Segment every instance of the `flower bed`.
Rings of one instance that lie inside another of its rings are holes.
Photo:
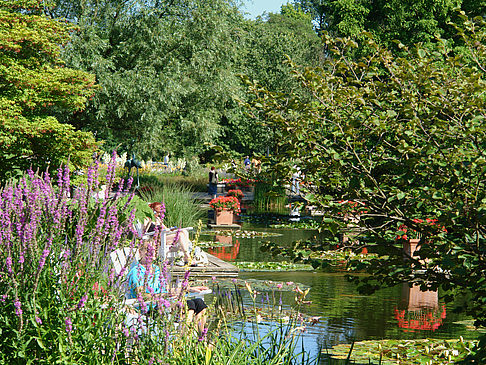
[[[255,179],[237,178],[239,179],[225,179],[221,180],[221,182],[226,184],[226,186],[232,186],[247,187],[254,186],[255,183],[259,181]]]

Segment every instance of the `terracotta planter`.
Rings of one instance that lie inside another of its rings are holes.
[[[229,225],[233,224],[233,220],[234,214],[232,211],[223,210],[221,211],[216,211],[215,213],[215,217],[216,225]]]
[[[407,239],[409,240],[404,240],[403,245],[403,250],[405,254],[411,257],[416,256],[415,252],[417,251],[417,246],[420,241],[420,239]]]
[[[217,235],[216,234],[215,239],[216,242],[231,245],[232,243],[233,236],[227,236]]]

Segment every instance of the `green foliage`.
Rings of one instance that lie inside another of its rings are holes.
[[[173,183],[169,183],[159,186],[154,186],[152,191],[141,192],[141,197],[147,204],[151,202],[164,202],[166,211],[164,221],[165,226],[170,227],[176,226],[181,227],[195,227],[198,225],[198,221],[203,215],[203,211],[196,202],[193,196],[193,190],[189,188]]]
[[[284,191],[281,187],[272,185],[264,182],[256,182],[254,190],[254,199],[253,204],[257,211],[265,211],[280,212],[284,210],[287,203],[287,198]]]
[[[69,40],[72,27],[63,22],[52,20],[40,13],[43,1],[0,2],[0,157],[3,161],[0,167],[0,180],[19,175],[29,167],[44,170],[49,167],[56,168],[69,160],[71,167],[76,168],[86,166],[97,146],[91,133],[76,131],[70,124],[62,124],[53,116],[57,114],[70,114],[82,111],[88,99],[94,92],[94,76],[84,72],[66,68],[60,58],[60,50]]]
[[[455,31],[449,22],[456,22],[460,20],[458,10],[464,10],[469,17],[484,16],[486,9],[486,2],[482,0],[477,1],[463,0],[386,0],[373,1],[353,0],[332,0],[328,1],[314,0],[294,0],[293,3],[312,16],[318,32],[327,31],[334,36],[362,38],[362,32],[371,32],[377,41],[389,45],[397,39],[407,45],[412,45],[418,42],[428,43],[438,36],[453,40]]]
[[[274,232],[261,231],[237,230],[212,230],[202,233],[205,235],[211,235],[230,236],[240,238],[252,238],[273,237],[282,236],[282,234]]]
[[[160,159],[165,150],[177,156],[209,153],[207,143],[218,144],[230,150],[247,153],[257,150],[263,153],[269,141],[268,130],[246,115],[236,100],[246,98],[244,86],[240,82],[239,74],[246,74],[267,84],[288,90],[296,85],[285,71],[286,55],[292,55],[296,61],[306,65],[315,64],[320,56],[320,42],[312,27],[309,17],[302,13],[288,11],[283,14],[270,14],[268,19],[245,20],[233,1],[169,0],[150,2],[140,0],[125,2],[111,0],[93,1],[65,1],[58,1],[58,6],[47,11],[55,18],[66,18],[76,22],[80,28],[62,54],[68,65],[94,73],[101,86],[88,106],[86,113],[66,116],[65,120],[80,128],[95,132],[97,137],[105,140],[104,149],[111,150],[120,144],[123,150],[135,150],[141,157]]]
[[[296,63],[308,66],[317,65],[322,52],[321,41],[313,30],[310,19],[296,10],[285,7],[282,14],[269,13],[265,19],[259,18],[255,21],[248,21],[245,25],[244,57],[242,57],[242,64],[244,77],[255,80],[262,86],[274,91],[293,92],[299,92],[298,85],[289,74],[287,60],[290,55]],[[261,122],[247,117],[236,119],[228,119],[225,129],[228,141],[222,139],[222,145],[238,151],[247,153],[256,152],[263,154],[269,149],[273,150],[275,143],[275,133]],[[247,100],[248,96],[241,93],[235,96],[241,100]]]
[[[147,168],[139,170],[139,177],[141,188],[141,190],[146,189],[150,190],[153,184],[154,185],[175,184],[180,185],[188,189],[200,192],[207,192],[208,174],[208,169],[200,166],[187,169],[187,165],[185,170],[181,171],[167,172]],[[120,176],[125,176],[127,172],[125,168]],[[131,175],[135,175],[133,170]]]
[[[240,87],[234,66],[240,44],[238,26],[243,18],[228,1],[220,0],[209,2],[200,0],[148,2],[144,1],[124,2],[105,0],[81,2],[74,15],[69,4],[61,2],[54,12],[57,16],[68,14],[77,20],[81,28],[65,51],[64,56],[68,63],[96,74],[102,89],[96,94],[85,115],[74,117],[73,123],[95,132],[100,137],[107,140],[106,147],[111,148],[121,143],[124,150],[134,149],[144,158],[161,158],[164,151],[170,151],[177,156],[199,154],[206,149],[205,143],[216,140],[221,135],[220,120],[231,113],[236,104],[232,101],[232,97]]]
[[[321,225],[321,223],[317,220],[311,219],[313,220],[301,220],[297,222],[288,222],[284,223],[272,224],[271,223],[270,228],[287,229],[296,229],[300,230],[305,229],[318,229]]]
[[[325,212],[323,226],[330,241],[336,240],[338,232],[350,224],[359,226],[362,238],[379,253],[388,255],[389,259],[357,263],[353,269],[368,269],[374,276],[364,280],[363,290],[375,290],[382,285],[411,281],[430,288],[445,285],[446,289],[454,288],[459,293],[472,292],[472,297],[461,309],[475,318],[479,326],[486,323],[484,300],[486,293],[485,239],[486,229],[486,127],[484,120],[486,109],[484,69],[486,57],[485,38],[485,24],[480,20],[476,23],[465,20],[463,29],[459,29],[459,35],[466,46],[468,57],[460,56],[450,50],[445,41],[440,40],[431,48],[416,47],[408,49],[399,43],[404,56],[397,56],[368,38],[365,45],[374,51],[361,59],[353,59],[354,51],[358,45],[352,40],[325,38],[330,54],[322,68],[294,68],[295,76],[314,99],[309,100],[300,96],[268,92],[249,83],[250,89],[257,98],[253,106],[268,122],[268,127],[278,130],[279,152],[270,163],[274,174],[279,174],[282,182],[288,181],[293,165],[297,163],[309,184],[305,189],[307,200]],[[404,258],[401,245],[395,239],[403,233],[399,227],[403,224],[421,234],[419,256]],[[367,209],[351,223],[349,214],[340,200],[363,202]],[[421,224],[428,219],[437,219],[437,225]]]

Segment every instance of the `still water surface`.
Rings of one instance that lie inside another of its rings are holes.
[[[311,288],[308,298],[313,302],[304,309],[307,315],[321,317],[316,325],[307,327],[304,334],[306,349],[315,355],[319,349],[331,347],[337,344],[355,341],[379,339],[458,338],[462,336],[468,339],[477,337],[477,333],[467,329],[462,322],[467,318],[452,311],[457,303],[444,304],[439,295],[420,299],[415,292],[406,285],[383,289],[371,295],[359,295],[354,284],[346,280],[344,273],[329,273],[312,271],[288,272],[284,271],[276,272],[264,271],[266,272],[240,272],[239,278],[245,280],[256,280],[280,282],[295,282]],[[260,238],[227,238],[234,246],[223,249],[215,249],[213,253],[228,261],[253,261],[258,262],[279,261],[266,253],[260,251]],[[308,238],[315,232],[304,230],[267,229],[247,224],[242,229],[268,231],[281,233],[283,236],[264,238],[287,246],[295,240]],[[294,302],[294,293],[285,290],[282,295],[283,306],[287,308]],[[244,298],[248,306],[252,302],[247,294]],[[417,305],[422,306],[425,302],[430,308],[419,309]],[[419,304],[416,300],[423,300]]]

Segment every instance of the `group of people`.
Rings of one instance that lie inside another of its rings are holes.
[[[245,156],[245,158],[243,162],[245,170],[250,170],[250,169],[253,165],[253,169],[258,173],[262,172],[261,171],[261,161],[255,158],[253,158],[250,160],[249,156]]]
[[[162,207],[162,203],[158,202],[149,204],[154,213],[154,219],[148,218],[144,221],[143,230],[147,235],[141,241],[139,249],[139,261],[131,269],[128,274],[129,298],[136,298],[139,294],[146,300],[156,303],[156,299],[161,296],[169,298],[180,296],[182,288],[171,289],[166,277],[161,277],[161,270],[154,262],[160,241],[158,233],[167,228],[163,223],[161,215]],[[205,315],[207,304],[200,298],[186,299],[186,319],[188,323],[195,320],[200,332],[204,329],[206,320]],[[177,241],[173,243],[172,248],[175,251],[181,251],[186,262],[190,264],[192,243],[190,240],[187,230],[181,229],[179,232]],[[188,292],[199,293],[210,289],[205,286],[189,286],[184,289]]]

